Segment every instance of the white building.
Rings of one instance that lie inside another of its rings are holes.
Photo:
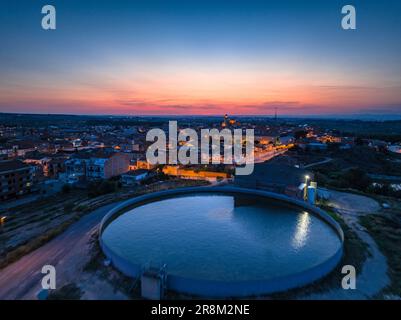
[[[127,186],[139,184],[140,182],[141,181],[145,179],[149,176],[149,171],[145,169],[139,169],[137,170],[133,170],[121,175],[121,181],[123,185]]]

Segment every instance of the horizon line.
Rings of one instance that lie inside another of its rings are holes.
[[[4,112],[0,111],[0,115],[16,115],[59,116],[72,116],[95,117],[153,117],[157,118],[170,117],[180,118],[185,117],[223,117],[225,114],[177,114],[164,114],[166,115],[158,114],[87,114],[65,113],[56,113],[34,112]],[[386,121],[397,120],[401,120],[401,114],[393,113],[386,113],[382,114],[372,113],[353,113],[351,114],[307,114],[303,115],[289,114],[282,114],[277,116],[278,119],[289,118],[318,118],[325,119],[329,118],[346,119],[353,119],[373,117],[387,118]],[[276,114],[229,114],[230,116],[237,117],[251,117],[274,118]]]

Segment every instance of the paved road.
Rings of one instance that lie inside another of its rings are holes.
[[[334,159],[327,157],[326,159],[318,162],[313,163],[303,166],[304,170],[306,168],[308,168],[316,166],[327,163],[331,162]]]
[[[366,196],[345,192],[330,190],[327,191],[330,193],[329,205],[339,210],[348,212],[355,215],[364,215],[377,212],[381,208],[379,203],[375,200]]]
[[[254,156],[254,163],[262,163],[267,161],[277,156],[284,154],[287,150],[288,149],[283,149],[285,150],[275,151],[265,152],[259,153],[255,153]]]
[[[63,279],[74,279],[74,272],[77,268],[81,267],[85,260],[81,255],[86,255],[86,251],[81,249],[87,245],[91,235],[98,225],[103,217],[116,203],[113,203],[97,209],[81,218],[80,220],[72,225],[64,232],[46,244],[8,266],[0,271],[0,300],[23,299],[34,299],[36,294],[41,289],[41,280],[44,275],[41,274],[41,270],[44,265],[49,264],[55,266],[58,279],[61,273]]]

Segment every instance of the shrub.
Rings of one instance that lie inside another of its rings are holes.
[[[100,182],[93,182],[89,184],[88,189],[88,196],[91,197],[95,197],[117,191],[118,187],[118,182],[116,181],[109,181],[105,180]]]
[[[64,206],[63,210],[65,211],[63,212],[69,212],[73,210],[74,206],[74,204],[72,203],[66,203]]]
[[[62,188],[62,192],[65,194],[69,193],[71,190],[71,186],[68,184],[64,184]]]
[[[365,172],[358,168],[353,168],[351,169],[350,169],[345,173],[341,179],[344,183],[344,184],[349,186],[349,187],[357,189],[362,191],[366,191],[368,189],[372,182]]]
[[[83,292],[75,283],[71,283],[62,287],[54,292],[51,292],[48,298],[48,300],[80,300],[81,296],[82,296]]]

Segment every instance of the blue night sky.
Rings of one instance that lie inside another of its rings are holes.
[[[29,1],[3,1],[0,16],[0,112],[69,113],[90,114],[219,114],[227,112],[241,114],[271,114],[275,107],[279,107],[282,114],[296,115],[317,114],[327,115],[338,114],[401,114],[401,1],[338,1],[334,0],[288,1],[190,1],[152,1],[75,1]],[[41,27],[41,7],[47,4],[55,5],[57,12],[57,29],[44,31]],[[355,5],[357,14],[357,30],[342,30],[341,25],[341,7],[347,4]]]

